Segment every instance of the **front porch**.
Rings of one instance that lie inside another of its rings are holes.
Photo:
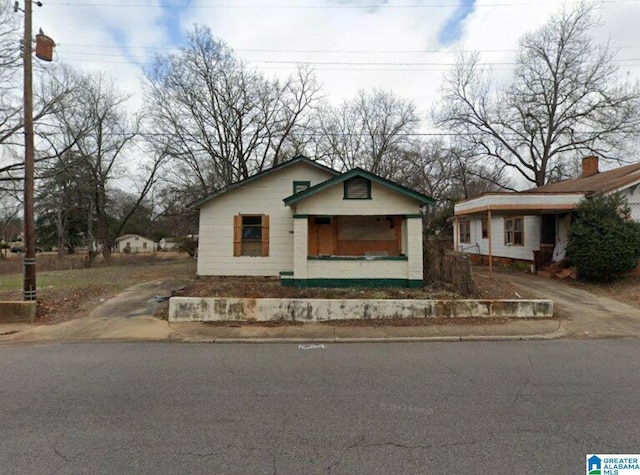
[[[302,287],[417,287],[423,286],[422,255],[422,215],[294,215],[294,269],[280,272],[282,285]]]

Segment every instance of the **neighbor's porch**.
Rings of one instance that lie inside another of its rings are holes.
[[[583,195],[574,194],[504,193],[485,195],[456,205],[454,223],[454,245],[456,249],[478,257],[480,261],[486,260],[491,272],[494,263],[507,261],[526,262],[535,265],[536,269],[561,260],[565,257],[572,211]]]
[[[282,285],[324,287],[364,286],[368,287],[393,286],[416,287],[422,285],[422,215],[294,215],[294,270],[281,272]]]

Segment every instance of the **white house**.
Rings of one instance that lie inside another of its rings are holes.
[[[136,234],[125,234],[115,239],[115,251],[119,252],[136,253],[151,252],[155,251],[155,244],[152,240]]]
[[[631,208],[631,218],[640,222],[640,163],[599,172],[598,157],[593,156],[582,159],[582,176],[521,192],[487,193],[455,204],[454,246],[456,250],[470,254],[475,262],[491,263],[497,261],[523,261],[535,264],[537,268],[562,260],[565,256],[573,210],[580,201],[595,194],[608,194],[619,193],[626,198]]]
[[[298,157],[216,192],[194,205],[200,209],[198,264],[198,275],[243,275],[280,276],[284,285],[307,286],[421,286],[423,277],[421,206],[434,203],[431,198],[360,169],[355,169],[342,174],[304,157]]]

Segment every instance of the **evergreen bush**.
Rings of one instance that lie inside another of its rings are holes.
[[[601,282],[609,281],[623,273],[631,270],[636,266],[640,255],[640,224],[629,220],[630,209],[625,199],[618,194],[606,196],[598,195],[582,201],[576,208],[577,217],[571,226],[567,251],[571,263],[576,266],[578,278],[582,280]]]

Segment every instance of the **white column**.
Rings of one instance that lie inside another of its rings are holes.
[[[407,237],[408,279],[410,280],[423,280],[423,239],[422,218],[406,218]]]
[[[293,264],[294,279],[308,279],[308,263],[307,259],[308,255],[308,217],[294,217],[294,229]]]

